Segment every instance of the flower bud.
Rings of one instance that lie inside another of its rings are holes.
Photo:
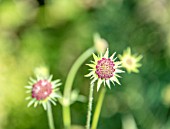
[[[106,40],[100,37],[101,36],[97,33],[95,34],[94,35],[94,45],[97,52],[97,53],[101,54],[99,53],[104,53],[108,47],[108,44]]]

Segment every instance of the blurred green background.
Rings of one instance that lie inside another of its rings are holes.
[[[122,74],[121,85],[112,86],[112,90],[108,90],[104,101],[99,122],[98,129],[170,129],[170,37],[170,0],[49,0],[44,1],[28,0],[0,0],[0,129],[48,129],[46,113],[41,106],[27,108],[27,102],[25,99],[26,95],[24,86],[27,85],[28,78],[33,75],[33,71],[35,67],[44,65],[48,66],[55,79],[60,78],[64,84],[68,72],[70,68],[79,55],[89,48],[93,46],[93,34],[97,32],[108,41],[111,53],[116,51],[118,54],[122,54],[123,50],[130,45],[133,53],[143,54],[143,58],[141,62],[143,65],[140,69],[140,74]],[[75,125],[85,126],[86,121],[87,103],[76,102],[71,106],[72,122]],[[88,96],[89,84],[90,80],[83,76],[88,73],[88,67],[83,65],[78,72],[73,88],[79,90],[81,94]],[[62,106],[59,104],[53,108],[56,129],[63,129],[62,114]],[[95,89],[93,109],[95,107],[98,95]],[[85,63],[90,62],[89,58]],[[63,91],[62,85],[60,90]]]

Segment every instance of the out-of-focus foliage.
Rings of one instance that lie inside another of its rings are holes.
[[[46,113],[40,105],[38,108],[27,108],[25,99],[26,95],[24,87],[27,83],[29,77],[33,75],[34,68],[45,65],[49,67],[50,71],[54,76],[54,78],[60,78],[64,82],[67,74],[72,64],[81,53],[93,45],[93,34],[97,32],[108,41],[111,53],[115,51],[120,54],[130,45],[132,51],[143,55],[142,64],[139,74],[124,74],[121,80],[121,86],[112,86],[112,90],[107,90],[99,122],[98,129],[170,129],[170,95],[169,91],[170,79],[170,0],[79,0],[46,0],[45,5],[41,5],[35,0],[0,0],[0,85],[0,128],[5,129],[48,129]],[[87,103],[77,102],[71,106],[72,124],[81,126],[73,126],[79,129],[85,125],[86,117]],[[86,96],[88,95],[89,83],[91,81],[83,77],[87,72],[87,66],[82,66],[77,75],[73,87],[79,89],[80,93]],[[62,116],[62,109],[59,104],[53,108],[56,129],[63,129]],[[95,92],[94,101],[94,108],[97,100],[98,93]]]

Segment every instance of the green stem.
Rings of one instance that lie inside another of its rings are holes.
[[[82,54],[75,62],[70,70],[68,74],[64,88],[63,101],[63,118],[64,128],[66,129],[70,129],[71,122],[70,107],[70,99],[71,91],[74,79],[77,72],[80,67],[87,58],[89,58],[94,51],[94,48],[91,48],[89,49]]]
[[[93,118],[92,124],[92,128],[90,129],[96,129],[97,127],[98,122],[101,110],[101,109],[105,95],[106,91],[106,88],[104,87],[102,87],[102,89],[99,95],[98,101],[96,107]]]
[[[87,117],[86,129],[90,129],[91,115],[92,109],[93,95],[94,83],[90,85],[90,89],[89,98],[88,108]]]
[[[49,126],[49,129],[55,129],[54,124],[52,112],[51,104],[48,102],[47,105],[47,113]]]
[[[70,129],[71,121],[70,108],[70,106],[69,105],[65,105],[64,107],[63,105],[63,119],[64,125],[64,129]]]

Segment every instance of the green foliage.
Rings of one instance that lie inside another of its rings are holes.
[[[46,114],[40,105],[38,108],[27,108],[25,98],[26,96],[24,87],[27,83],[29,76],[33,75],[34,68],[38,66],[46,65],[50,68],[50,72],[54,75],[54,79],[60,78],[65,83],[66,76],[73,63],[81,53],[93,45],[93,34],[97,32],[108,41],[111,53],[115,51],[121,54],[123,50],[130,46],[134,52],[138,53],[143,55],[142,64],[139,74],[124,74],[121,80],[121,86],[112,86],[112,90],[107,90],[99,121],[98,129],[127,129],[122,125],[126,125],[130,129],[135,125],[136,129],[170,129],[169,113],[170,93],[167,87],[170,83],[170,37],[170,25],[166,21],[170,21],[170,16],[166,15],[169,11],[170,5],[169,1],[165,0],[166,6],[159,0],[145,0],[145,3],[135,0],[104,0],[93,2],[93,0],[85,1],[73,0],[73,3],[69,0],[51,0],[43,6],[39,6],[35,0],[24,1],[10,0],[0,0],[0,80],[1,84],[0,89],[0,128],[5,129],[48,129]],[[72,122],[75,125],[85,126],[86,117],[87,103],[77,102],[71,106]],[[73,87],[79,89],[79,92],[87,97],[89,88],[89,79],[83,77],[87,72],[87,66],[82,66],[77,75]],[[53,107],[55,124],[57,129],[62,129],[63,127],[61,106]],[[95,88],[94,97],[94,105],[95,107],[98,96]],[[155,9],[162,10],[162,15],[157,12],[153,13]],[[62,85],[60,90],[64,91]],[[133,123],[128,126],[127,123]]]

